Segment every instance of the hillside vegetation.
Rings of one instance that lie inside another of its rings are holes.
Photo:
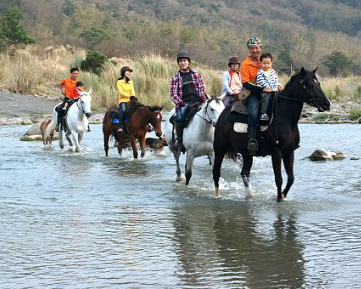
[[[225,68],[228,57],[235,54],[243,58],[248,54],[245,45],[247,38],[256,35],[262,39],[265,51],[273,53],[275,57],[275,68],[280,71],[289,72],[302,66],[310,69],[319,66],[319,72],[324,75],[329,74],[338,75],[361,74],[361,2],[357,0],[256,0],[250,1],[228,0],[51,0],[8,0],[0,2],[0,13],[4,13],[8,8],[16,5],[22,13],[23,18],[22,22],[29,36],[39,45],[43,46],[67,44],[104,53],[109,57],[125,57],[150,54],[151,53],[173,58],[180,48],[187,48],[197,62],[216,68]]]

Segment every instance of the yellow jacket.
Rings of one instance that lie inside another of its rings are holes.
[[[124,80],[126,79],[122,79],[117,81],[117,89],[119,94],[118,99],[118,103],[123,102],[129,102],[130,98],[130,96],[135,96],[135,92],[133,82],[131,79],[128,83]]]

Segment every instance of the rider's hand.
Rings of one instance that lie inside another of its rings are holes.
[[[283,88],[280,84],[278,87],[278,91],[282,91],[283,89]]]
[[[181,100],[178,104],[180,106],[178,107],[182,107],[185,106],[185,102]]]
[[[265,88],[264,87],[263,92],[271,92],[271,89],[267,88]]]
[[[134,101],[132,100],[137,101],[137,97],[135,96],[130,96],[130,100],[132,101]]]

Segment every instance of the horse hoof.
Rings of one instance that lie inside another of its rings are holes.
[[[76,147],[75,152],[80,153],[81,152],[81,148],[77,148]]]
[[[185,181],[186,180],[184,176],[185,175],[179,175],[181,176],[177,176],[176,181],[178,182]]]

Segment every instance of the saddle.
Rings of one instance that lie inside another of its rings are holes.
[[[230,114],[229,113],[228,121],[233,124],[233,130],[237,133],[247,133],[248,125],[248,112],[246,102],[242,100],[233,103]],[[266,140],[264,136],[264,132],[266,132],[269,126],[273,122],[274,103],[275,105],[274,98],[275,97],[271,97],[267,112],[268,117],[269,115],[270,122],[266,124],[260,123],[257,128],[256,137],[258,144],[258,151],[257,156],[265,156],[269,154],[269,148]]]
[[[194,116],[200,109],[201,111],[201,102],[194,102],[188,106],[189,110],[182,123],[183,124],[183,128],[185,128],[187,127]],[[173,127],[175,124],[176,116],[176,112],[171,116],[169,121],[173,124]]]

